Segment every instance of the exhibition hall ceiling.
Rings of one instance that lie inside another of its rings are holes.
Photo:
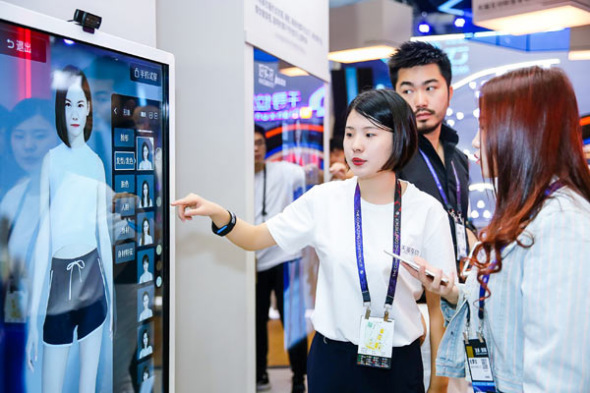
[[[472,0],[406,0],[399,2],[410,5],[413,9],[414,35],[422,35],[417,26],[425,22],[429,25],[428,34],[448,34],[484,30],[475,26],[471,22],[471,14]],[[335,8],[363,2],[371,0],[329,0],[329,4],[330,8]],[[462,16],[466,19],[460,28],[455,27],[455,19]]]
[[[415,14],[420,14],[424,12],[428,13],[439,12],[438,7],[446,3],[451,3],[446,0],[410,0],[408,1],[401,1],[401,3],[405,3],[411,5],[414,9]],[[454,9],[459,9],[470,12],[471,10],[471,0],[455,0],[451,1],[456,4],[452,5]],[[332,8],[348,5],[365,1],[368,0],[329,0],[329,6]]]

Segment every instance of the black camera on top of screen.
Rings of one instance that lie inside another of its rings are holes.
[[[102,21],[102,17],[95,15],[79,9],[76,9],[74,15],[73,20],[82,26],[84,31],[91,33],[94,33],[94,30],[99,28]]]

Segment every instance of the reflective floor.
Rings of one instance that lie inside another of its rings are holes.
[[[272,367],[268,369],[269,378],[271,385],[271,390],[266,391],[272,393],[291,393],[291,383],[292,373],[289,367]]]

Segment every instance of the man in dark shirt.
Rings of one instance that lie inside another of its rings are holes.
[[[407,180],[439,200],[448,213],[457,261],[466,256],[469,250],[467,236],[469,232],[474,230],[468,221],[469,197],[469,170],[467,156],[457,148],[458,136],[454,130],[443,123],[453,92],[451,81],[452,74],[450,61],[444,52],[428,43],[416,41],[404,43],[389,61],[390,76],[393,87],[411,106],[415,112],[419,135],[419,152],[398,174],[401,179]]]
[[[458,266],[461,258],[467,256],[469,246],[467,235],[468,230],[469,182],[468,158],[457,148],[458,136],[455,131],[443,123],[453,92],[451,81],[452,74],[450,61],[444,52],[428,43],[416,41],[403,43],[398,51],[391,57],[388,64],[393,88],[408,102],[414,111],[419,133],[419,151],[403,169],[397,172],[399,177],[412,183],[421,190],[438,199],[448,213]],[[444,332],[443,318],[438,305],[440,301],[439,297],[426,292],[425,299],[427,303],[430,328],[428,332],[430,346],[422,346],[425,370],[435,361],[439,342]],[[436,376],[433,369],[428,386],[428,392],[447,392],[447,381],[454,391],[467,391],[464,383]],[[474,233],[469,233],[473,241],[476,239]]]

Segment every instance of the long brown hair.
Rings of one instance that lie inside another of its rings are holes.
[[[478,280],[481,284],[483,276],[501,271],[502,266],[501,249],[515,241],[522,247],[531,247],[535,240],[530,233],[525,242],[520,242],[517,238],[536,216],[546,198],[545,191],[556,176],[561,183],[590,201],[590,172],[584,159],[577,101],[571,84],[564,72],[556,68],[544,69],[537,66],[513,71],[489,80],[482,88],[479,100],[480,112],[480,125],[483,153],[487,158],[487,170],[491,178],[497,177],[497,183],[494,187],[496,198],[495,212],[488,226],[481,231],[481,243],[475,248],[471,262],[479,268]],[[477,255],[483,250],[485,257],[479,261]],[[491,261],[493,251],[495,262]]]

